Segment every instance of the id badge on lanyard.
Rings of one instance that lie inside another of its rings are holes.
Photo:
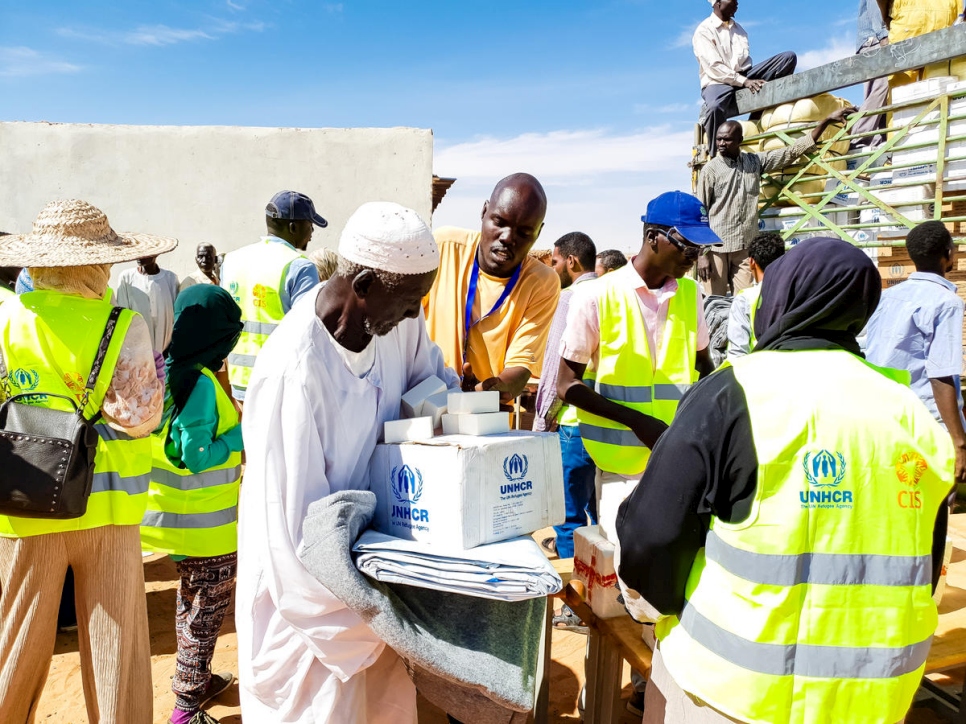
[[[477,256],[474,254],[474,261],[470,279],[465,308],[463,349],[463,362],[466,362],[469,334],[474,325],[472,321],[472,316],[478,285],[480,270]],[[519,279],[522,267],[522,263],[515,269],[501,295],[491,310],[480,317],[475,324],[478,324],[501,308],[515,287]]]

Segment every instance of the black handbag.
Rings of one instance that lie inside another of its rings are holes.
[[[0,407],[0,514],[25,518],[52,519],[72,519],[84,516],[92,489],[98,435],[92,420],[84,417],[84,410],[96,384],[121,311],[120,307],[114,307],[108,319],[80,405],[72,398],[56,394],[45,395],[68,400],[75,411],[56,410],[22,402],[17,399],[46,394],[38,392],[10,396]],[[7,364],[0,354],[0,376],[5,390],[9,390]]]

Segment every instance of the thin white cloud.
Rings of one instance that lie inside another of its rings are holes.
[[[204,39],[209,40],[215,37],[202,30],[192,29],[172,28],[161,24],[150,26],[140,26],[132,31],[126,32],[121,35],[121,41],[126,44],[137,45],[164,46]]]
[[[332,14],[338,14],[343,12],[344,8],[343,3],[327,3],[322,7],[328,12]]]
[[[0,77],[9,78],[61,74],[68,74],[80,72],[81,66],[61,60],[27,47],[0,47]]]
[[[148,25],[141,25],[131,30],[112,31],[88,27],[59,27],[56,32],[63,37],[97,42],[112,45],[126,45],[162,47],[188,42],[206,41],[215,40],[223,36],[246,32],[262,32],[267,26],[262,22],[245,22],[222,20],[214,20],[205,28],[176,28],[164,24]]]
[[[693,25],[683,28],[680,32],[670,44],[670,48],[675,49],[691,47],[692,43],[692,38],[699,23],[694,23]]]
[[[665,191],[676,189],[690,190],[690,171],[688,166],[693,131],[662,126],[631,133],[615,133],[604,129],[564,130],[547,133],[529,133],[510,138],[481,138],[449,145],[440,142],[435,152],[434,169],[437,174],[458,179],[434,215],[434,225],[472,226],[479,223],[480,208],[496,181],[512,172],[523,171],[534,174],[546,187],[550,204],[545,229],[537,246],[547,247],[562,234],[578,229],[590,234],[600,248],[617,248],[635,253],[640,247],[640,217],[650,199]]]
[[[855,47],[854,38],[849,35],[844,35],[830,39],[824,47],[798,54],[797,72],[799,72],[830,63],[850,56],[855,53]]]
[[[232,10],[238,12],[245,11],[246,7],[238,3],[232,2],[232,0],[226,0],[226,5]]]
[[[440,148],[435,155],[436,172],[444,176],[496,179],[518,170],[524,170],[557,183],[581,183],[598,174],[628,172],[659,172],[675,165],[686,166],[693,140],[693,130],[678,131],[664,126],[627,134],[612,134],[603,129],[554,131],[547,133],[529,133],[506,139],[485,137]]]

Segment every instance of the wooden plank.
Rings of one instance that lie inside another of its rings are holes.
[[[652,652],[642,640],[643,624],[637,623],[628,615],[605,619],[596,616],[585,601],[583,585],[578,581],[573,581],[565,588],[565,599],[568,605],[590,628],[598,631],[613,641],[618,648],[622,656],[632,667],[645,674],[651,669]]]
[[[937,672],[966,665],[966,514],[957,514],[950,516],[947,534],[954,544],[953,558],[948,568],[946,589],[939,607],[939,622],[926,665],[926,673]]]
[[[736,99],[740,115],[865,82],[880,77],[916,68],[966,55],[966,26],[958,25],[892,44],[871,53],[851,56],[792,76],[769,82],[756,95],[745,89],[738,91]]]

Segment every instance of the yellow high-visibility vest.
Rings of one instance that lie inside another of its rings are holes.
[[[596,391],[605,398],[670,424],[683,395],[699,377],[695,369],[698,331],[697,284],[693,279],[678,279],[678,288],[670,302],[656,363],[652,363],[647,334],[636,291],[611,275],[587,283],[599,285],[598,308],[600,335],[599,355],[594,384]],[[630,429],[613,421],[577,410],[581,436],[588,453],[602,470],[623,475],[637,475],[644,471],[651,452]]]
[[[172,464],[164,450],[170,431],[170,420],[152,436],[153,467],[147,507],[141,526],[142,548],[151,551],[195,557],[213,557],[235,552],[237,548],[237,512],[239,485],[241,476],[241,452],[232,452],[226,462],[199,473]],[[213,374],[208,369],[201,369],[202,374],[214,385],[218,419],[216,438],[238,425],[238,412]]]
[[[34,291],[6,300],[0,307],[0,346],[9,374],[9,394],[35,395],[20,401],[60,410],[73,410],[67,401],[47,395],[59,394],[80,402],[112,307],[110,303],[52,291]],[[93,486],[85,516],[69,520],[47,520],[0,516],[0,536],[17,538],[50,533],[87,529],[110,525],[136,525],[140,523],[146,504],[151,465],[149,438],[134,439],[112,428],[103,420],[95,424],[98,436]],[[119,318],[98,380],[85,409],[86,416],[91,419],[98,414],[114,373],[123,341],[136,313],[123,309]]]
[[[266,239],[229,253],[223,266],[222,286],[228,290],[240,308],[243,327],[239,340],[228,359],[229,378],[234,392],[243,394],[247,388],[253,366],[262,347],[284,316],[281,294],[289,267],[294,260],[305,257],[287,244]]]
[[[686,603],[681,616],[659,620],[656,630],[666,668],[683,690],[741,722],[776,724],[839,722],[874,724],[901,722],[919,685],[938,618],[931,592],[933,527],[951,486],[955,458],[950,440],[912,391],[845,351],[765,352],[739,358],[731,364],[746,396],[758,466],[757,491],[747,520],[729,524],[713,517],[705,545],[694,562],[685,590]],[[777,380],[795,380],[795,394],[775,395]]]

